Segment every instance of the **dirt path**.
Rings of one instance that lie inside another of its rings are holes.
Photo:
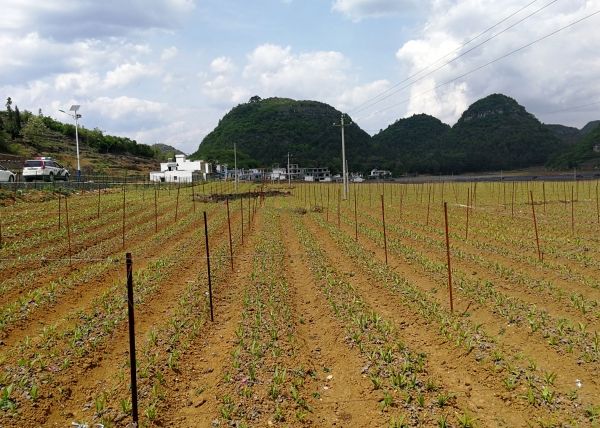
[[[110,342],[103,345],[101,349],[76,368],[78,375],[75,381],[67,382],[70,391],[68,399],[62,401],[60,407],[54,408],[49,418],[49,423],[59,427],[73,420],[85,420],[85,411],[93,404],[93,400],[100,391],[112,389],[118,373],[127,359],[128,346],[127,324],[125,320],[119,325],[110,338]],[[163,320],[168,319],[188,281],[194,280],[205,271],[206,267],[203,260],[199,254],[199,263],[185,263],[177,265],[162,282],[153,295],[160,296],[160,300],[152,299],[145,304],[139,305],[136,309],[136,337],[145,338],[153,327],[161,324]],[[197,254],[198,250],[197,244],[199,231],[191,229],[184,236],[183,242],[185,247],[179,254]],[[226,236],[227,222],[220,224],[211,239],[212,243],[225,242]]]
[[[341,252],[339,248],[330,238],[328,232],[322,229],[307,217],[305,223],[311,233],[318,236],[323,248],[331,258],[333,263],[341,269],[351,273],[352,282],[369,305],[376,308],[386,317],[392,320],[402,335],[402,340],[412,349],[425,351],[427,353],[428,367],[434,377],[451,391],[457,394],[458,399],[470,407],[475,408],[484,426],[500,426],[509,427],[526,426],[524,421],[529,420],[529,409],[518,402],[506,401],[500,386],[500,380],[495,378],[492,372],[481,366],[470,355],[466,355],[463,351],[439,336],[439,330],[427,323],[419,316],[403,305],[398,296],[380,286],[367,275],[358,270],[352,260]],[[441,348],[444,352],[436,352]]]
[[[373,393],[371,381],[361,374],[365,363],[357,351],[350,349],[345,341],[345,331],[332,314],[325,298],[319,291],[304,258],[298,236],[294,231],[286,212],[282,216],[282,226],[288,237],[286,248],[286,270],[288,274],[288,280],[294,291],[294,309],[301,321],[297,326],[298,337],[306,353],[306,357],[317,370],[311,386],[321,397],[311,401],[312,413],[311,418],[316,426],[383,426],[387,422],[378,408],[379,397]],[[328,381],[327,376],[333,376]]]
[[[189,350],[182,358],[180,365],[180,375],[175,378],[174,383],[168,392],[168,397],[162,410],[161,420],[165,426],[200,427],[211,427],[212,420],[219,415],[222,395],[219,389],[236,339],[235,331],[239,322],[242,310],[243,291],[249,282],[248,274],[251,270],[253,253],[257,235],[264,226],[260,213],[255,218],[251,235],[245,235],[244,247],[238,253],[236,259],[235,274],[219,285],[215,305],[216,310],[215,323],[209,323],[201,335],[191,343]]]
[[[7,352],[24,337],[36,337],[44,327],[58,323],[63,323],[69,318],[69,314],[75,314],[77,310],[87,307],[93,299],[101,293],[107,284],[111,284],[122,277],[123,263],[122,257],[123,249],[111,252],[111,256],[122,255],[113,265],[103,270],[97,275],[93,273],[84,283],[77,282],[73,288],[66,291],[56,302],[52,301],[45,305],[36,306],[31,309],[26,318],[21,319],[9,326],[3,333],[5,334],[3,351]],[[146,234],[129,241],[129,249],[140,249],[135,252],[136,262],[135,271],[143,269],[154,259],[158,257],[153,255],[170,251],[198,229],[200,220],[198,218],[189,223],[178,236],[171,236],[170,230],[167,230],[168,236],[167,244],[161,239],[157,239],[154,234]],[[75,278],[82,273],[74,269],[70,276]],[[100,263],[92,262],[99,266]],[[44,287],[49,283],[45,282]]]
[[[573,354],[557,353],[555,348],[549,347],[546,341],[508,324],[506,320],[498,314],[492,312],[488,306],[477,303],[459,293],[455,293],[455,305],[459,312],[468,310],[473,323],[480,324],[485,331],[498,342],[498,348],[506,355],[520,355],[523,361],[534,361],[540,373],[556,373],[555,386],[560,390],[569,393],[575,389],[577,380],[582,382],[583,387],[577,389],[578,397],[585,403],[593,404],[600,393],[600,385],[598,381],[598,369],[596,364],[582,366],[573,358]],[[444,306],[448,306],[446,295],[444,280],[437,281],[413,264],[392,254],[388,254],[388,258],[395,271],[399,273],[424,289],[430,291],[431,298],[436,300]],[[385,259],[384,250],[370,238],[361,234],[359,228],[359,244],[368,250],[383,263]],[[348,234],[354,237],[354,228],[342,223],[342,229]],[[498,378],[496,388],[500,387],[502,380]]]

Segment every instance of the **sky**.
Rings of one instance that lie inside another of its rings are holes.
[[[358,125],[372,135],[401,118],[418,113],[432,114],[452,126],[471,103],[491,93],[503,93],[516,99],[544,123],[558,123],[580,128],[591,120],[600,119],[600,13],[586,18],[600,10],[600,0],[102,0],[0,0],[0,97],[11,97],[19,109],[42,113],[65,122],[72,120],[58,111],[80,103],[81,125],[115,135],[127,136],[145,144],[166,143],[191,154],[224,114],[253,95],[323,101],[349,114]],[[582,18],[587,19],[512,54],[506,55]]]

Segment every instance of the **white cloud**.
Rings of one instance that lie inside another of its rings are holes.
[[[162,53],[161,54],[161,60],[163,61],[167,61],[177,56],[178,52],[178,51],[177,47],[173,46],[171,46],[171,47],[163,49]]]
[[[87,106],[87,110],[93,112],[97,112],[106,117],[113,119],[123,118],[125,120],[129,120],[133,117],[138,116],[144,116],[150,114],[154,117],[159,114],[162,114],[170,108],[167,104],[158,102],[125,96],[122,96],[114,98],[106,97],[101,97],[91,100]]]
[[[418,0],[334,0],[332,7],[333,11],[341,13],[354,21],[359,21],[366,18],[371,18],[404,13],[412,13],[425,2]]]
[[[351,108],[359,106],[367,102],[379,94],[389,89],[390,82],[386,80],[378,80],[369,83],[352,87],[345,90],[341,95],[338,100],[340,107],[344,110],[350,110]]]
[[[345,85],[350,83],[348,74],[351,63],[340,52],[332,51],[317,51],[294,54],[289,46],[285,48],[277,45],[268,44],[259,46],[248,56],[248,62],[244,70],[243,75],[247,80],[251,81],[263,96],[285,96],[303,99],[310,98],[326,101],[334,99],[345,89]]]
[[[137,63],[127,63],[118,65],[114,70],[107,72],[104,84],[107,88],[116,87],[122,87],[128,85],[137,80],[144,77],[156,75],[159,73],[158,69],[151,65],[135,62]]]
[[[569,3],[556,3],[463,57],[378,105],[380,109],[397,103],[392,111],[408,114],[423,112],[434,114],[448,123],[454,123],[466,106],[479,98],[494,92],[501,92],[514,97],[534,113],[537,106],[582,104],[581,99],[600,98],[600,83],[596,78],[599,66],[595,52],[600,42],[600,32],[596,31],[597,20],[591,19],[490,66],[442,87],[436,87],[549,33],[600,8],[600,0],[577,0]],[[522,7],[522,2],[515,0],[500,2],[492,0],[437,0],[434,5],[420,36],[403,44],[396,55],[401,65],[410,70],[410,74],[416,73],[506,16]],[[479,42],[517,21],[541,6],[536,4],[495,29],[485,37],[479,38]],[[454,57],[456,53],[426,71],[421,76]],[[579,127],[592,117],[579,118]]]
[[[243,86],[234,84],[230,76],[224,75],[219,75],[205,82],[202,87],[202,92],[212,101],[213,105],[218,106],[222,108],[243,102],[249,98],[249,90]]]
[[[6,30],[20,34],[33,28],[44,37],[65,41],[75,39],[100,38],[114,36],[122,36],[137,31],[152,29],[171,29],[179,26],[195,5],[195,0],[135,0],[131,1],[109,0],[100,1],[84,0],[75,2],[67,0],[49,0],[45,1],[25,0],[4,0],[2,4],[3,18],[0,22],[0,31]]]
[[[78,95],[84,95],[99,85],[101,80],[97,73],[84,72],[78,73],[64,73],[57,75],[54,81],[54,87],[57,91],[68,92]]]
[[[233,72],[235,70],[235,66],[231,58],[223,56],[215,58],[211,63],[210,66],[212,73],[225,74]]]

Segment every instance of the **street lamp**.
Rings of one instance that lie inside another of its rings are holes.
[[[76,134],[76,144],[77,164],[77,180],[79,181],[81,176],[80,161],[79,149],[78,134],[78,119],[82,117],[81,115],[76,112],[80,109],[80,105],[72,105],[69,110],[74,113],[68,113],[61,109],[59,111],[72,117],[75,121],[76,129],[75,128]]]

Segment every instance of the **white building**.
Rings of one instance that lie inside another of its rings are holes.
[[[212,170],[211,165],[203,160],[193,161],[187,160],[185,155],[181,154],[175,155],[175,161],[170,160],[160,164],[161,171],[155,172],[150,172],[150,181],[161,182],[185,182],[189,183],[193,181],[194,175],[200,175],[205,181]]]
[[[280,168],[276,167],[278,168],[273,168],[272,172],[270,174],[270,180],[273,181],[280,181],[287,180],[287,169],[285,168]]]

